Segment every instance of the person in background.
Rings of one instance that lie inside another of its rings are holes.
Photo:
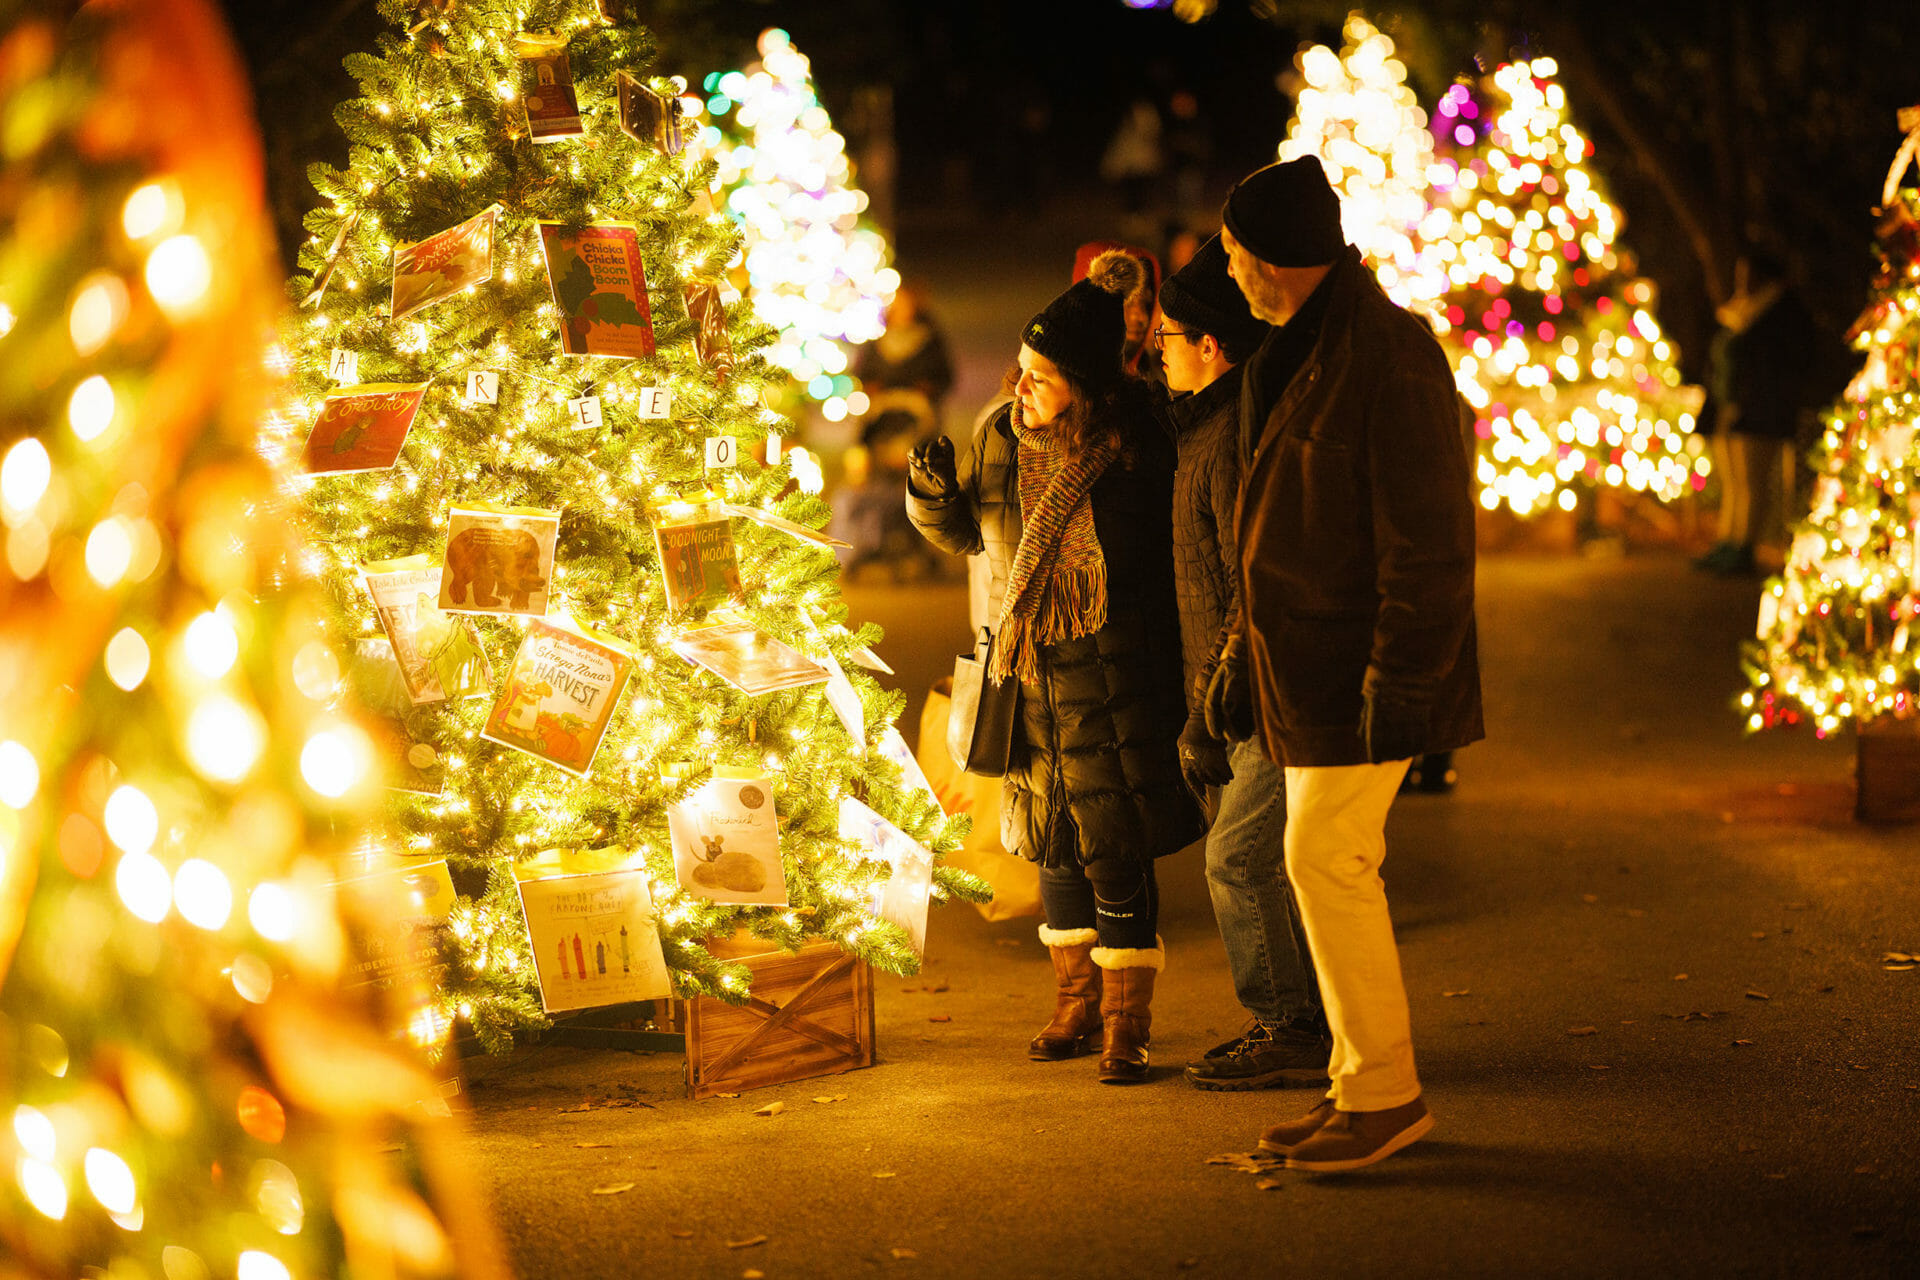
[[[927,306],[927,291],[917,282],[903,281],[887,311],[887,327],[880,337],[860,347],[852,369],[869,401],[868,420],[875,423],[891,410],[912,413],[920,424],[919,436],[936,433],[942,425],[940,408],[955,379],[946,336]]]
[[[1142,235],[1151,225],[1150,213],[1160,189],[1166,164],[1161,113],[1152,101],[1142,97],[1129,105],[1103,153],[1099,168],[1101,178],[1116,188],[1121,198],[1126,235]]]
[[[1168,409],[1179,459],[1174,484],[1173,527],[1188,719],[1180,740],[1181,768],[1194,791],[1218,803],[1206,846],[1206,876],[1237,996],[1253,1021],[1248,1030],[1188,1065],[1185,1078],[1198,1089],[1238,1091],[1292,1084],[1326,1084],[1331,1047],[1309,947],[1284,867],[1285,791],[1283,775],[1252,740],[1227,745],[1208,732],[1204,712],[1206,684],[1239,610],[1241,589],[1233,523],[1241,479],[1238,433],[1242,362],[1262,343],[1270,327],[1255,317],[1228,272],[1226,253],[1216,235],[1201,245],[1187,266],[1169,277],[1159,296],[1163,322],[1153,333],[1174,398]]]
[[[1021,703],[1011,762],[1004,779],[1003,844],[1039,864],[1045,923],[1039,931],[1055,966],[1056,1004],[1053,1018],[1029,1045],[1029,1058],[1048,1062],[1099,1049],[1099,1078],[1105,1083],[1137,1083],[1148,1078],[1152,993],[1165,954],[1157,933],[1158,893],[1153,862],[1184,847],[1201,833],[1200,815],[1182,780],[1176,746],[1184,719],[1172,560],[1171,503],[1174,449],[1159,418],[1157,390],[1123,370],[1124,299],[1141,288],[1143,269],[1128,253],[1108,252],[1024,327],[1012,400],[980,431],[961,463],[944,435],[914,450],[906,490],[906,510],[927,539],[951,554],[986,553],[992,569],[991,610],[996,620],[989,678],[1019,681]]]
[[[1285,767],[1285,863],[1310,944],[1333,1041],[1328,1097],[1306,1115],[1268,1128],[1258,1142],[1299,1170],[1333,1172],[1368,1166],[1426,1135],[1432,1126],[1414,1064],[1409,1014],[1383,881],[1386,817],[1412,757],[1463,747],[1483,734],[1474,619],[1475,528],[1471,465],[1460,430],[1452,368],[1427,325],[1391,302],[1341,230],[1339,200],[1312,156],[1265,167],[1238,183],[1225,205],[1223,239],[1232,272],[1256,316],[1277,326],[1244,366],[1240,420],[1247,469],[1235,527],[1241,566],[1242,616],[1209,683],[1207,714],[1216,737],[1259,737],[1269,759]]]
[[[1714,437],[1722,481],[1718,543],[1694,562],[1698,569],[1724,575],[1742,575],[1754,572],[1754,550],[1765,534],[1783,536],[1795,486],[1795,448],[1804,415],[1828,399],[1839,384],[1827,385],[1826,370],[1835,363],[1824,350],[1836,344],[1822,334],[1776,259],[1755,251],[1736,263],[1734,294],[1716,313],[1721,326],[1710,349],[1709,395],[1716,417]]]
[[[1148,338],[1162,274],[1158,259],[1148,250],[1116,241],[1098,240],[1082,244],[1076,251],[1073,278],[1076,282],[1086,278],[1091,264],[1098,255],[1110,251],[1119,251],[1133,257],[1142,267],[1141,284],[1125,297],[1125,341],[1123,349],[1123,363],[1126,373],[1156,379],[1159,374],[1158,354],[1149,347]]]

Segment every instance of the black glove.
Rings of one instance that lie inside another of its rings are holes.
[[[1426,702],[1407,699],[1382,690],[1376,690],[1365,696],[1361,730],[1368,760],[1373,763],[1407,760],[1426,754],[1430,722],[1430,707]]]
[[[1207,732],[1216,739],[1228,742],[1251,740],[1255,731],[1250,681],[1247,670],[1244,637],[1236,632],[1228,637],[1207,688],[1204,705],[1204,721]]]
[[[1183,777],[1196,796],[1202,796],[1207,786],[1223,786],[1232,780],[1233,775],[1225,747],[1207,731],[1203,713],[1190,716],[1178,742],[1179,761]]]
[[[909,486],[920,497],[937,500],[953,497],[958,489],[954,444],[944,435],[916,445],[908,456]]]

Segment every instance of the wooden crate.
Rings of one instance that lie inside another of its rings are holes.
[[[869,1067],[874,1063],[874,994],[871,968],[830,943],[811,944],[797,953],[768,949],[769,944],[743,933],[730,939],[709,941],[708,949],[717,958],[744,963],[752,971],[751,998],[741,1007],[703,996],[689,1002],[686,1009],[686,1070],[690,1096],[697,1099]]]
[[[1885,717],[1862,726],[1857,734],[1856,783],[1856,817],[1862,822],[1889,823],[1920,822],[1920,718],[1897,720]]]

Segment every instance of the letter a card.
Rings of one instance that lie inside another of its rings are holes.
[[[513,660],[502,693],[492,709],[482,734],[485,739],[538,757],[576,776],[586,777],[634,663],[628,650],[615,638],[583,629],[573,631],[542,618],[534,621]]]

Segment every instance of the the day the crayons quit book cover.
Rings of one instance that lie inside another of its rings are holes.
[[[637,225],[630,223],[598,223],[570,229],[560,222],[540,222],[543,251],[553,295],[561,314],[561,347],[564,354],[637,358],[654,355],[655,345],[644,270],[640,256]]]
[[[308,474],[380,471],[395,465],[420,407],[427,383],[411,384],[367,384],[327,397],[304,445],[302,463]]]
[[[482,736],[488,740],[532,754],[577,776],[586,776],[633,665],[630,655],[611,641],[570,631],[536,618],[514,659],[503,690],[489,716]]]

